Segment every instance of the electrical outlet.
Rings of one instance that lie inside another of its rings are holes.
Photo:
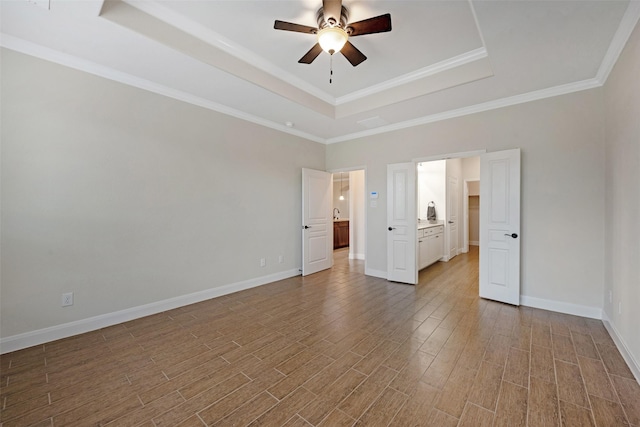
[[[284,258],[283,255],[279,255],[279,258],[278,259],[279,263],[283,263],[284,262]]]
[[[260,261],[260,267],[265,267],[266,265],[266,260],[265,258],[261,258]]]
[[[62,296],[61,301],[61,305],[62,307],[71,306],[73,305],[73,292],[68,292],[70,293],[63,293]]]

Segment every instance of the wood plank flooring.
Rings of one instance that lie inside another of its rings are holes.
[[[640,426],[640,388],[600,321],[522,307],[518,308],[478,298],[477,249],[446,263],[438,263],[420,272],[420,285],[410,287],[363,275],[363,262],[346,259],[346,250],[337,251],[335,268],[305,278],[297,277],[59,341],[0,356],[0,402],[2,427],[25,426],[230,426],[234,425],[297,426]]]

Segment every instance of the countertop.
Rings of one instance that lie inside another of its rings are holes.
[[[442,220],[438,220],[434,222],[424,221],[419,221],[418,224],[417,228],[418,230],[423,229],[444,225],[444,221]]]

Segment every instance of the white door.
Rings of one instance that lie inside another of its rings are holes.
[[[332,175],[326,172],[302,168],[302,175],[302,275],[305,276],[332,267],[333,261],[333,243],[332,200]]]
[[[508,150],[481,155],[480,172],[480,259],[479,272],[480,276],[479,293],[481,297],[499,301],[519,306],[520,295],[520,149]]]
[[[387,257],[387,280],[411,284],[417,284],[417,261],[416,246],[417,224],[416,197],[416,167],[414,163],[403,163],[399,164],[392,164],[387,166]]]
[[[458,178],[450,175],[447,179],[447,187],[446,191],[447,203],[447,223],[449,248],[448,258],[450,259],[454,257],[458,254],[458,232],[459,228],[458,211]]]

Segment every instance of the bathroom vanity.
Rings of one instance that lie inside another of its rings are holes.
[[[349,246],[349,219],[339,219],[334,221],[333,227],[334,235],[334,249],[342,248]]]
[[[418,231],[417,235],[418,247],[418,269],[420,270],[432,264],[444,256],[444,225],[442,221],[438,221],[434,223],[424,222],[418,222]]]

